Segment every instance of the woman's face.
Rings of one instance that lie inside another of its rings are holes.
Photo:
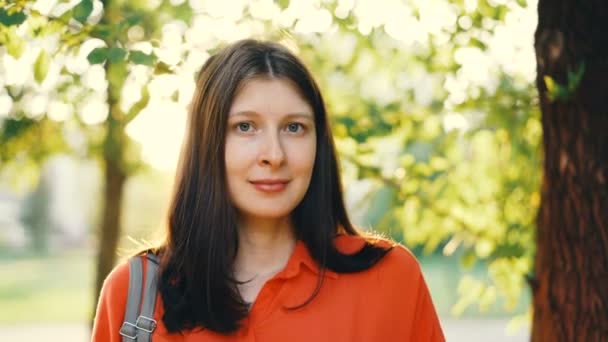
[[[236,95],[230,110],[226,136],[225,159],[228,187],[231,200],[241,217],[270,218],[283,218],[290,215],[303,198],[310,184],[316,153],[316,136],[314,114],[309,104],[302,98],[289,81],[278,79],[252,79],[247,82]]]

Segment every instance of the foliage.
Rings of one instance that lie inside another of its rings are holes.
[[[351,205],[359,223],[389,233],[413,249],[422,248],[423,252],[462,256],[462,264],[469,267],[481,260],[487,267],[486,278],[464,277],[461,283],[462,297],[452,311],[457,314],[476,302],[482,310],[501,297],[511,310],[525,288],[524,275],[530,272],[534,246],[534,219],[539,203],[541,128],[533,78],[533,51],[525,50],[526,43],[512,40],[522,20],[527,24],[535,3],[522,1],[452,0],[389,2],[381,9],[371,1],[278,2],[255,1],[248,5],[224,7],[212,1],[203,6],[195,2],[146,4],[141,1],[121,1],[105,9],[115,23],[98,22],[94,1],[85,0],[55,16],[41,13],[31,1],[19,1],[0,13],[0,42],[6,45],[4,59],[18,60],[34,51],[33,78],[21,84],[5,84],[0,96],[10,96],[13,106],[0,131],[1,161],[8,162],[21,152],[32,158],[32,132],[53,121],[58,127],[40,140],[40,157],[64,147],[78,153],[79,146],[65,139],[67,127],[77,127],[86,144],[84,156],[98,156],[101,150],[113,146],[101,146],[102,122],[113,119],[86,117],[86,101],[115,98],[124,128],[151,114],[157,108],[185,109],[193,87],[193,76],[207,57],[226,42],[251,35],[278,40],[296,51],[312,68],[326,97],[340,153],[348,197],[356,199]],[[31,114],[23,104],[34,92],[72,107],[75,114],[64,120],[49,119],[49,111]],[[136,170],[142,159],[137,143],[118,139],[114,143],[132,146],[123,161],[125,169]],[[87,79],[107,63],[103,81],[121,85],[105,94]],[[50,50],[33,48],[38,41],[56,41]],[[87,62],[84,68],[74,68],[68,61],[76,59]],[[577,71],[567,86],[576,88]],[[58,80],[49,82],[51,74]]]

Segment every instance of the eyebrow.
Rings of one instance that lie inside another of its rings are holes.
[[[311,114],[307,112],[298,112],[294,113],[289,113],[284,116],[287,118],[302,118],[312,120],[314,120],[314,116]],[[228,116],[232,117],[237,116],[242,116],[257,117],[261,116],[258,112],[252,111],[237,111],[239,112],[232,113]]]

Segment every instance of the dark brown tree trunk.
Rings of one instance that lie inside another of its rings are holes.
[[[103,207],[102,222],[100,228],[96,273],[95,292],[95,306],[104,280],[112,269],[116,260],[116,252],[121,230],[120,220],[121,216],[121,208],[123,196],[123,190],[126,178],[125,174],[115,160],[109,158],[105,158],[105,188],[103,200]]]
[[[537,86],[539,91],[544,135],[544,173],[536,242],[535,277],[532,282],[534,311],[533,316],[532,341],[608,341],[608,0],[577,1],[573,0],[539,0],[539,20],[535,38],[537,61]],[[577,85],[574,73],[584,67],[583,77]],[[557,84],[551,87],[551,79]]]

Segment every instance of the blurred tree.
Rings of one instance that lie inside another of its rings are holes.
[[[537,251],[534,267],[535,277],[531,279],[534,297],[532,341],[608,341],[608,292],[605,287],[608,271],[608,89],[605,82],[608,75],[608,26],[608,3],[604,1],[579,2],[566,0],[558,2],[540,0],[538,9],[539,21],[535,36],[535,44],[537,59],[537,82],[542,112],[544,159],[544,173],[541,196],[541,207],[538,218]]]
[[[25,203],[25,208],[21,214],[21,219],[29,233],[31,240],[31,244],[35,252],[44,254],[44,253],[48,252],[49,244],[48,238],[52,228],[49,222],[49,204],[50,200],[49,191],[49,181],[42,178],[34,192],[31,193],[24,199]]]
[[[125,82],[135,65],[147,66],[157,74],[170,72],[166,64],[158,61],[153,53],[130,48],[136,44],[128,38],[128,30],[137,24],[143,32],[137,40],[149,40],[158,35],[163,21],[183,13],[183,7],[167,5],[166,16],[161,18],[142,1],[102,1],[96,17],[92,16],[95,4],[94,0],[83,0],[71,8],[66,6],[58,16],[41,13],[35,1],[21,0],[14,2],[0,1],[0,41],[6,45],[8,54],[16,59],[21,57],[26,43],[37,38],[44,39],[60,35],[59,45],[41,48],[33,66],[34,70],[33,78],[38,84],[7,87],[12,100],[16,102],[29,92],[39,91],[47,76],[52,59],[63,59],[66,55],[79,53],[80,44],[90,39],[99,39],[103,44],[86,54],[86,58],[91,65],[103,63],[106,76],[94,88],[105,90],[105,97],[108,113],[99,123],[93,124],[80,116],[80,127],[88,137],[87,155],[99,159],[103,170],[104,186],[101,217],[94,297],[99,293],[104,279],[114,266],[116,259],[116,252],[121,230],[121,214],[124,185],[128,177],[143,167],[137,146],[125,133],[126,127],[148,103],[149,97],[146,86],[142,87],[140,99],[125,109],[120,105]],[[71,123],[51,120],[46,116],[29,118],[27,109],[17,107],[8,118],[4,119],[0,137],[3,148],[0,154],[0,160],[6,163],[16,162],[15,157],[23,155],[38,163],[51,154],[61,151],[78,152],[69,146],[65,134]],[[69,93],[70,89],[61,88],[66,84],[78,84],[79,78],[64,66],[61,73],[70,75],[54,96],[63,91]],[[17,27],[24,23],[29,24],[29,31],[21,37],[17,32]],[[79,97],[67,96],[67,102],[77,102]]]
[[[51,91],[50,96],[74,103],[93,89],[107,103],[102,120],[79,120],[88,144],[87,155],[103,159],[106,184],[100,236],[100,254],[95,294],[114,261],[116,243],[120,230],[121,199],[125,180],[142,166],[138,147],[124,131],[142,109],[157,109],[156,97],[182,102],[191,95],[183,89],[152,93],[153,84],[188,83],[209,54],[227,42],[250,36],[274,39],[290,47],[310,65],[324,90],[343,166],[346,189],[359,191],[348,196],[360,198],[361,225],[371,226],[397,238],[412,248],[422,246],[425,252],[462,257],[463,265],[484,264],[488,273],[481,279],[464,277],[459,287],[462,297],[452,310],[456,315],[477,302],[482,312],[503,297],[507,311],[514,309],[524,289],[524,274],[529,273],[534,247],[534,217],[538,204],[540,122],[530,70],[525,69],[533,58],[533,51],[518,29],[530,26],[533,3],[485,0],[475,1],[391,1],[380,7],[373,1],[276,1],[237,2],[225,7],[222,1],[150,2],[131,0],[105,1],[103,11],[94,12],[97,1],[82,0],[77,6],[49,19],[22,0],[11,4],[0,16],[0,37],[14,60],[35,44],[22,37],[61,35],[59,51],[37,52],[32,86],[6,85],[7,93],[14,105],[0,132],[2,161],[18,164],[20,155],[43,157],[56,150],[71,148],[64,131],[71,124],[50,119],[52,113],[30,117],[22,103],[44,83],[48,62],[52,66],[68,51],[82,49],[95,37],[104,41],[85,55],[97,73],[101,62],[108,84],[92,85],[88,76],[73,72],[68,62],[62,75],[71,75]],[[124,93],[141,86],[137,100],[127,105]],[[185,78],[162,78],[166,72],[186,74]],[[175,43],[163,46],[165,34]],[[90,112],[91,106],[78,110],[82,116]]]

